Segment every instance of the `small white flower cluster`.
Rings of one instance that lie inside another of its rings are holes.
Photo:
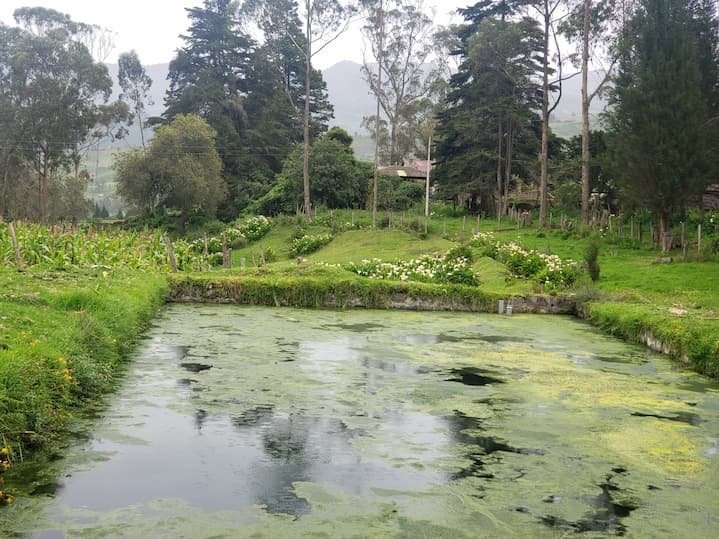
[[[263,216],[249,217],[243,222],[239,222],[235,226],[227,228],[224,232],[226,241],[229,244],[240,238],[243,238],[248,241],[255,241],[261,238],[271,229],[272,225],[270,220]],[[222,240],[221,236],[207,237],[207,249],[208,253],[222,253]],[[192,242],[191,246],[194,251],[199,253],[204,252],[205,246],[205,238],[200,238]]]
[[[477,284],[476,277],[469,267],[469,260],[462,256],[455,257],[439,254],[423,256],[414,260],[404,261],[400,260],[392,263],[384,262],[378,258],[362,260],[360,264],[351,263],[345,268],[361,276],[373,279],[443,283]]]
[[[545,254],[532,249],[528,249],[515,242],[498,242],[490,232],[485,233],[479,232],[474,235],[472,245],[484,248],[485,254],[502,262],[510,269],[515,276],[535,279],[550,288],[567,286],[572,284],[576,279],[578,271],[578,265],[573,260],[563,260],[556,255]]]
[[[305,235],[299,238],[293,239],[290,244],[289,255],[293,257],[304,254],[309,254],[316,251],[323,246],[329,243],[334,237],[330,234],[325,234],[321,235]]]

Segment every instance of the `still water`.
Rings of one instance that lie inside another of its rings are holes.
[[[359,311],[343,312],[225,306],[175,306],[165,309],[139,345],[123,383],[96,417],[77,422],[74,442],[44,463],[16,467],[6,480],[27,493],[0,514],[0,536],[38,538],[410,537],[715,537],[719,526],[719,383],[685,371],[667,359],[607,337],[584,323],[565,317]]]

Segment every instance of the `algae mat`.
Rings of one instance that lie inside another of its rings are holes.
[[[121,387],[99,416],[78,422],[75,442],[42,464],[15,466],[5,480],[17,491],[16,503],[0,512],[0,528],[9,536],[42,538],[171,537],[559,537],[579,534],[584,537],[712,537],[716,531],[719,502],[719,384],[638,348],[604,336],[586,324],[567,317],[361,311],[342,312],[226,306],[168,306],[148,332]]]

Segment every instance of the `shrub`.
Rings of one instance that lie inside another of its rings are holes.
[[[584,254],[584,258],[587,265],[587,269],[591,279],[595,282],[599,279],[600,273],[600,267],[598,262],[598,258],[600,247],[600,240],[598,236],[594,234],[587,245]]]
[[[299,238],[293,239],[290,244],[289,255],[292,258],[300,255],[313,253],[334,239],[330,234],[325,234],[323,235],[305,235]]]
[[[360,264],[350,263],[344,268],[359,275],[373,279],[380,279],[444,284],[448,283],[470,285],[474,286],[479,284],[478,278],[469,265],[470,259],[461,255],[465,247],[458,247],[445,254],[426,255],[410,261],[396,261],[392,263],[384,262],[380,259],[363,260]]]

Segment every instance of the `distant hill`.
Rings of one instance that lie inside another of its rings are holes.
[[[362,117],[374,115],[376,103],[368,85],[361,74],[361,65],[351,61],[343,61],[323,71],[323,75],[328,87],[329,98],[335,109],[335,119],[333,124],[343,128],[353,135],[367,136],[368,134],[361,126]],[[561,101],[551,117],[552,128],[561,136],[568,137],[581,133],[581,76],[576,76],[563,82]],[[605,109],[605,102],[597,97],[591,102],[590,111],[594,116]],[[590,88],[596,87],[600,80],[600,74],[595,72],[590,74]]]
[[[351,61],[342,61],[321,72],[327,84],[329,99],[333,106],[335,117],[331,124],[341,127],[353,135],[366,135],[366,131],[361,126],[363,117],[373,115],[376,111],[376,101],[361,73],[361,65]]]

